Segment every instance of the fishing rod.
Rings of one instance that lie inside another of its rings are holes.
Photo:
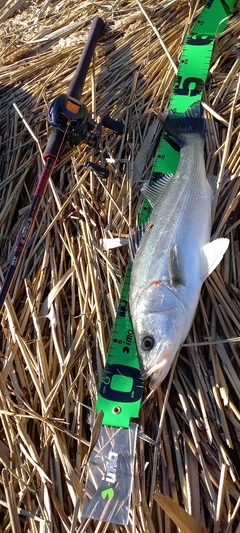
[[[0,293],[0,311],[1,311],[8,292],[11,287],[37,217],[38,212],[50,178],[56,166],[59,162],[67,143],[72,146],[77,145],[83,142],[95,149],[99,145],[100,139],[101,125],[107,127],[117,134],[122,134],[123,128],[123,123],[115,120],[108,116],[103,117],[100,124],[97,125],[91,118],[85,105],[80,102],[83,88],[88,70],[98,41],[103,32],[105,26],[104,21],[99,17],[95,17],[92,23],[88,37],[74,75],[65,94],[58,95],[50,106],[48,113],[48,122],[53,128],[48,140],[43,156],[45,164],[38,181],[31,204],[18,240],[14,250],[14,255],[5,277]],[[87,162],[87,166],[93,169],[102,177],[107,177],[108,171],[104,168],[91,162]]]

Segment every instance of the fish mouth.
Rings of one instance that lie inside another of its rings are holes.
[[[149,385],[150,389],[154,391],[159,387],[166,376],[167,374],[167,372],[163,372],[160,368],[160,370],[156,371],[152,374],[151,379]]]
[[[152,390],[155,390],[159,386],[166,376],[171,366],[173,358],[172,350],[171,346],[167,343],[162,341],[161,345],[160,352],[157,358],[154,362],[154,364],[151,364],[143,373],[143,378],[146,379],[151,376],[150,384],[149,385]]]

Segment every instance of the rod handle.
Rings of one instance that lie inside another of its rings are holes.
[[[99,17],[95,17],[92,22],[90,30],[87,41],[85,45],[78,64],[74,75],[70,84],[67,91],[67,95],[76,99],[80,100],[81,96],[87,73],[98,41],[103,31],[105,25],[103,19]]]
[[[71,97],[79,101],[80,100],[88,69],[90,64],[98,41],[104,29],[104,23],[103,19],[99,17],[95,17],[91,25],[90,32],[82,53],[74,75],[66,93],[68,97]],[[55,157],[57,163],[58,162],[65,146],[64,134],[58,129],[54,128],[49,137],[43,156],[45,161],[46,161],[48,157]]]

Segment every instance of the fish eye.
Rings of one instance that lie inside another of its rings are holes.
[[[143,337],[141,341],[141,346],[144,351],[148,351],[152,349],[154,345],[155,341],[153,336],[149,335],[144,337]]]

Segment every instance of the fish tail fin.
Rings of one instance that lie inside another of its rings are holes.
[[[189,134],[197,134],[201,137],[204,143],[205,121],[203,113],[203,108],[200,102],[196,102],[187,109],[185,113],[178,113],[171,110],[168,113],[165,121],[164,126],[168,132],[174,136],[178,140],[180,147],[181,147],[187,144],[187,139]]]

